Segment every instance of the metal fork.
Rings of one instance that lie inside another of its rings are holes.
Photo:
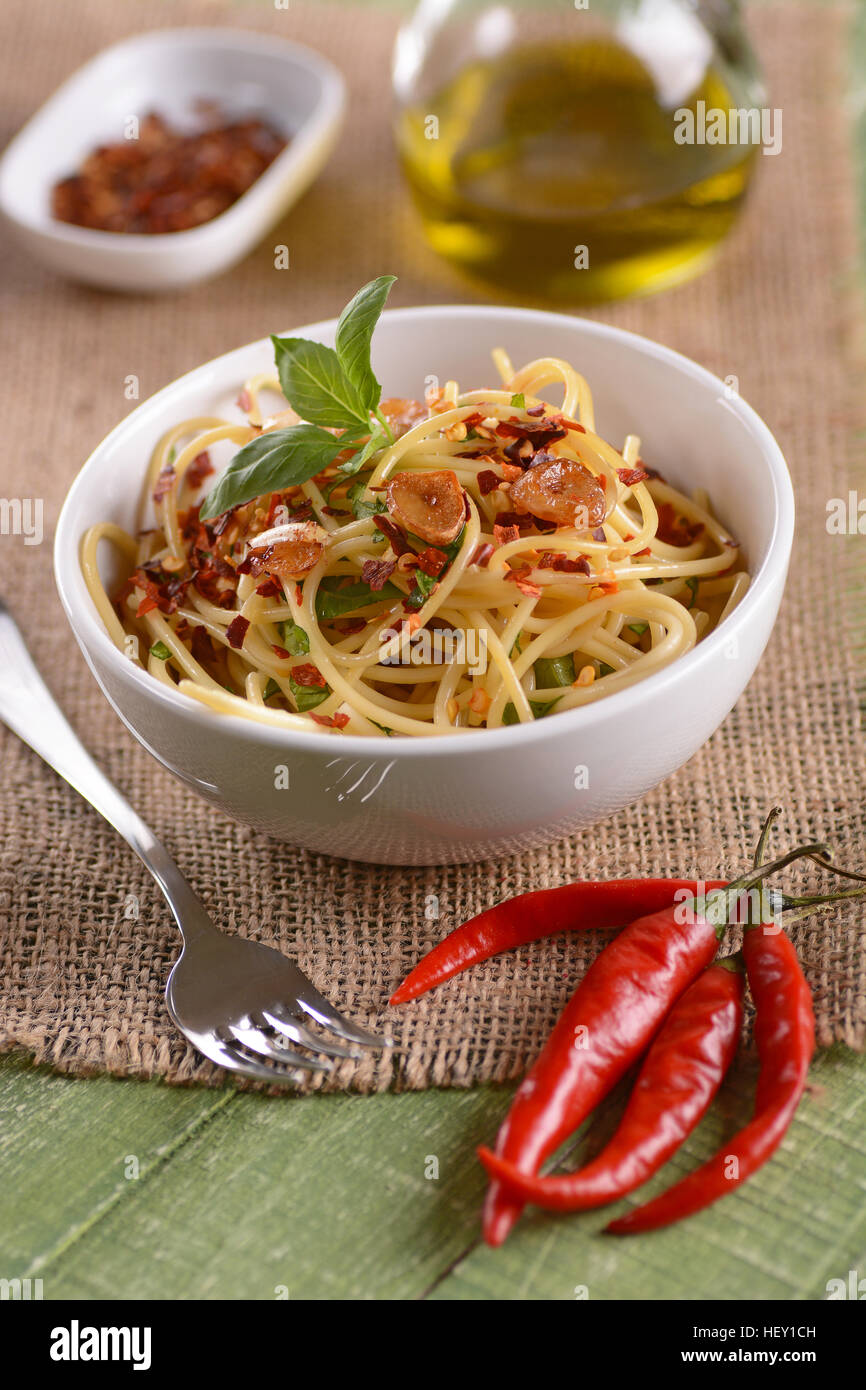
[[[67,781],[121,834],[152,874],[164,894],[183,938],[183,948],[165,987],[169,1015],[194,1047],[216,1064],[253,1079],[295,1085],[308,1073],[331,1070],[331,1058],[358,1057],[357,1047],[382,1047],[390,1044],[341,1016],[291,960],[272,948],[218,930],[203,905],[155,835],[94,762],[63,715],[32,660],[15,621],[0,598],[0,719]],[[333,1042],[308,1026],[311,1021],[336,1035],[342,1042]]]

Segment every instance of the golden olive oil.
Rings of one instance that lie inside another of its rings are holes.
[[[676,111],[663,106],[648,67],[617,41],[598,38],[578,42],[526,45],[499,59],[469,63],[435,98],[403,110],[398,119],[397,140],[404,167],[432,247],[461,267],[522,295],[572,301],[605,299],[656,290],[693,274],[701,268],[730,228],[740,208],[752,170],[756,147],[742,144],[676,143],[677,112],[736,108],[737,104],[721,76],[711,68]]]

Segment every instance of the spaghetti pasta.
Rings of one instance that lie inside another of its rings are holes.
[[[200,495],[214,468],[209,454],[217,445],[243,446],[294,419],[276,377],[258,376],[242,387],[238,421],[206,416],[177,423],[158,443],[148,469],[136,535],[108,522],[91,527],[83,539],[82,566],[87,586],[113,641],[156,678],[214,709],[279,726],[366,735],[427,737],[532,721],[621,691],[679,658],[729,614],[749,585],[740,551],[702,493],[688,497],[642,463],[638,437],[629,434],[620,453],[596,431],[590,387],[570,364],[550,356],[515,369],[499,348],[493,355],[503,384],[461,393],[453,381],[428,394],[427,402],[385,401],[377,413],[391,436],[351,473],[339,456],[313,477],[202,521]],[[112,600],[96,563],[101,543],[115,547],[128,576]],[[563,390],[560,406],[542,398],[556,385]]]

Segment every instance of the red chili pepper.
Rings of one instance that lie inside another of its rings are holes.
[[[389,1000],[392,1006],[410,1001],[467,968],[494,955],[535,940],[568,930],[613,928],[650,913],[659,911],[704,888],[707,892],[725,885],[717,880],[700,886],[693,880],[671,879],[623,879],[598,882],[580,882],[523,894],[500,903],[456,928],[420,960]]]
[[[502,1181],[510,1195],[551,1210],[572,1211],[592,1208],[617,1200],[643,1183],[662,1166],[702,1119],[734,1057],[742,1024],[744,983],[741,957],[735,956],[710,964],[677,1001],[647,1053],[616,1134],[595,1161],[572,1174],[542,1177],[522,1173],[516,1166],[481,1147],[478,1154],[491,1177]]]
[[[777,1150],[789,1126],[803,1092],[815,1041],[811,993],[790,940],[774,926],[768,930],[758,926],[746,930],[743,949],[748,979],[756,1008],[755,1037],[760,1063],[754,1118],[709,1161],[654,1200],[610,1224],[605,1230],[615,1234],[628,1234],[662,1227],[703,1209],[745,1181]]]
[[[675,1000],[713,959],[723,927],[711,926],[697,904],[687,915],[672,906],[632,921],[596,958],[562,1014],[538,1059],[522,1082],[497,1138],[496,1153],[524,1172],[536,1173],[544,1161],[598,1104],[647,1047]],[[482,1223],[485,1240],[494,1247],[502,1243],[524,1206],[494,1180],[488,1191]]]

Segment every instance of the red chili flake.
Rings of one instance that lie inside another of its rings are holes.
[[[593,531],[592,534],[593,539],[599,542],[604,542],[606,539],[605,531],[603,526],[600,526]]]
[[[159,474],[153,492],[153,499],[155,503],[161,502],[174,486],[176,481],[176,474],[173,465],[169,463],[165,465]]]
[[[338,712],[332,716],[311,714],[311,717],[314,722],[325,727],[333,727],[338,729],[342,729],[348,724],[350,716],[344,712]]]
[[[322,512],[326,515],[333,517],[345,517],[351,515],[349,511],[326,505],[322,507]]]
[[[651,547],[646,547],[634,553],[635,557],[640,556],[647,555],[651,554]]]
[[[567,430],[576,431],[582,433],[586,433],[585,427],[579,422],[564,416],[559,417],[561,423]]]
[[[291,671],[291,678],[298,685],[306,687],[324,688],[327,683],[321,672],[310,662],[293,667]]]
[[[520,533],[519,528],[515,525],[508,525],[504,526],[496,523],[493,528],[494,537],[497,543],[501,546],[520,539]]]
[[[248,619],[241,615],[237,615],[229,625],[226,631],[226,636],[229,643],[232,647],[238,649],[242,647],[250,623]]]
[[[478,485],[482,496],[486,496],[500,487],[502,480],[494,471],[486,469],[479,472],[477,476]]]
[[[624,485],[629,487],[634,485],[647,479],[649,475],[646,470],[641,466],[634,468],[618,468],[616,471],[620,480]]]
[[[209,476],[215,471],[207,451],[203,451],[196,456],[185,473],[185,480],[192,490],[198,490],[205,478]]]
[[[569,573],[580,573],[586,575],[592,573],[588,558],[582,555],[572,559],[563,552],[553,552],[543,555],[537,564],[537,568]]]
[[[389,517],[383,514],[378,514],[373,518],[375,527],[388,540],[395,555],[400,556],[409,552],[411,548],[401,528]]]
[[[518,588],[525,596],[540,598],[542,590],[538,586],[530,582],[528,577],[531,573],[531,566],[523,565],[515,568],[508,568],[505,578],[509,581],[514,582]]]
[[[271,644],[271,649],[280,660],[286,660],[290,659],[290,653],[283,647],[277,644]]]
[[[295,587],[295,597],[296,603],[299,607],[303,600],[303,592],[302,585],[296,582]]]
[[[264,597],[273,597],[278,596],[281,592],[281,586],[274,578],[269,577],[257,586],[255,591],[257,595]]]
[[[463,422],[468,431],[480,424],[484,418],[484,415],[479,411],[475,411],[468,416],[464,417]]]
[[[335,629],[343,635],[352,635],[364,630],[367,626],[367,620],[361,617],[336,620],[334,624]]]
[[[149,612],[157,608],[158,604],[156,598],[148,594],[140,603],[137,609],[136,616],[140,618]]]
[[[544,404],[541,404],[527,409],[526,412],[528,416],[535,418],[543,417],[545,413],[546,408]]]
[[[231,508],[219,516],[212,525],[212,530],[214,537],[220,537],[227,529],[233,518],[236,508]]]
[[[239,408],[246,413],[249,413],[252,408],[252,400],[250,395],[246,388],[243,388],[239,394],[236,402]]]
[[[372,591],[381,591],[396,568],[396,562],[392,560],[384,560],[372,559],[364,562],[361,573],[362,581],[368,585]]]
[[[522,526],[529,526],[533,520],[527,512],[523,514],[512,511],[503,511],[497,514],[495,523],[503,527],[517,527],[519,531]]]
[[[704,530],[703,523],[689,523],[683,518],[677,516],[671,503],[661,503],[657,505],[658,516],[657,537],[664,543],[679,547],[690,546]]]
[[[417,556],[417,567],[430,577],[435,577],[439,575],[448,563],[448,555],[434,547],[429,547]]]
[[[160,114],[151,111],[142,118],[137,139],[98,146],[88,154],[73,174],[55,183],[52,192],[52,212],[62,222],[117,233],[158,234],[186,230],[212,220],[238,200],[286,146],[286,137],[267,121],[252,115],[230,119],[213,108],[204,115],[203,128],[192,132],[172,127]]]
[[[233,607],[235,599],[235,591],[230,589],[220,593],[217,599],[217,606],[222,609],[228,609]]]
[[[468,564],[483,567],[487,567],[490,559],[494,552],[495,547],[489,543],[484,543],[479,545],[470,560]]]
[[[200,625],[195,625],[192,632],[190,645],[193,657],[201,664],[211,661],[214,654],[212,641],[206,629]]]

